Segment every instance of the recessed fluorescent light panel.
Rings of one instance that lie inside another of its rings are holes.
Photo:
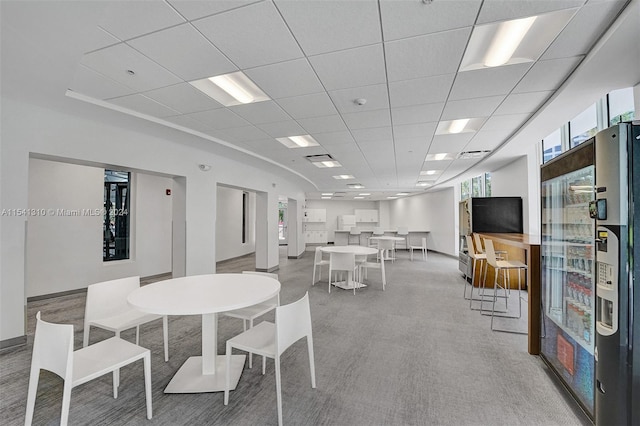
[[[385,198],[390,199],[396,199],[399,197],[393,196],[388,196]]]
[[[437,135],[467,133],[476,132],[484,123],[486,119],[484,118],[465,118],[461,119],[440,121],[437,126],[435,134]]]
[[[354,199],[363,199],[366,197],[360,196],[354,196]]]
[[[331,196],[334,194],[332,193],[321,193],[322,196]]]
[[[370,193],[361,193],[358,195],[363,196],[369,196],[372,194]]]
[[[318,154],[314,155],[308,155],[304,157],[311,162],[317,167],[322,168],[328,168],[343,167],[338,161],[334,160],[332,156],[328,154]]]
[[[346,175],[334,175],[333,178],[339,180],[343,180],[354,179],[354,176],[344,174]]]
[[[280,138],[275,138],[284,145],[289,148],[302,148],[315,146],[319,146],[319,144],[312,136],[308,135],[301,135],[297,136],[292,136]]]
[[[424,187],[431,186],[432,184],[432,182],[426,181],[418,181],[416,184],[416,186],[420,187]]]
[[[574,8],[561,10],[541,15],[475,26],[460,66],[460,71],[468,71],[480,69],[535,61],[541,56],[578,10]]]
[[[330,199],[333,197],[329,196],[322,196],[321,199]]]
[[[233,73],[216,76],[190,82],[190,84],[224,106],[231,106],[259,102],[271,99],[242,72],[238,71]]]
[[[424,171],[424,170],[420,172],[420,176],[432,176],[437,174],[441,172],[441,170],[428,170]]]
[[[406,196],[410,194],[404,192],[400,192],[400,193],[395,194],[398,196]]]
[[[361,189],[365,187],[361,184],[359,183],[355,183],[353,184],[348,184],[347,187],[351,189]]]
[[[428,154],[426,157],[425,161],[436,161],[451,160],[455,159],[456,154],[448,153],[437,153],[435,154]]]

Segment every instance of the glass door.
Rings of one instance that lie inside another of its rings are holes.
[[[288,226],[287,213],[288,204],[283,202],[279,202],[278,225],[279,245],[288,245],[288,234],[287,230]]]
[[[593,414],[594,370],[594,286],[593,282],[595,222],[589,215],[589,202],[594,199],[594,169],[592,165],[542,182],[542,243],[541,247],[542,263],[542,292],[544,315],[544,336],[541,343],[542,354],[553,366],[584,406]]]

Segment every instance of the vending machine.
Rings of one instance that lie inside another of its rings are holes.
[[[596,224],[595,245],[596,318],[595,350],[596,368],[595,410],[596,425],[640,425],[640,283],[640,265],[640,216],[636,217],[635,213],[640,214],[640,188],[640,125],[625,124],[617,125],[598,133],[595,138],[595,198],[590,204],[589,211]]]
[[[541,357],[562,382],[585,412],[599,425],[640,425],[640,283],[640,124],[622,123],[598,133],[595,137],[542,166],[541,171],[542,222],[541,231],[541,282],[542,316]]]

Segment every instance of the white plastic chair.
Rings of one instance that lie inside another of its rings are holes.
[[[378,240],[378,247],[379,251],[378,255],[382,257],[383,255],[385,260],[391,260],[393,263],[395,260],[395,249],[396,243],[394,240],[390,240],[384,239],[386,240]]]
[[[264,302],[254,305],[237,309],[232,311],[224,312],[223,315],[230,317],[241,319],[243,320],[243,331],[252,328],[255,319],[271,311],[280,305],[279,294]],[[276,280],[279,280],[278,274],[254,271],[242,271],[243,274],[251,274],[267,276]],[[249,367],[252,368],[252,356],[250,353],[249,360]]]
[[[411,245],[410,248],[410,260],[413,261],[413,251],[416,250],[421,250],[422,254],[423,260],[427,261],[427,254],[426,237],[421,238],[421,245],[419,246]]]
[[[361,245],[360,236],[361,238],[361,231],[359,228],[355,227],[351,227],[350,230],[348,237],[348,245],[350,245],[352,240],[352,237],[355,237],[357,241],[356,245]]]
[[[363,280],[367,275],[368,269],[379,269],[381,272],[381,278],[383,285],[383,291],[385,290],[386,284],[386,276],[384,260],[384,256],[383,249],[379,248],[378,256],[376,262],[371,262],[367,260],[363,262],[358,264],[359,269],[364,272],[360,274]]]
[[[122,331],[136,327],[136,345],[139,344],[139,325],[162,318],[163,322],[164,360],[168,362],[168,320],[166,316],[144,313],[130,306],[127,301],[127,296],[132,292],[140,287],[140,276],[133,276],[89,285],[87,289],[84,324],[83,347],[87,347],[89,343],[89,335],[91,326],[108,330],[115,333],[118,338]]]
[[[318,281],[322,280],[321,279],[321,272],[322,266],[329,266],[329,260],[323,260],[323,254],[320,247],[316,247],[314,257],[314,265],[312,281],[312,285],[315,285],[316,280],[315,278],[316,274],[316,270],[318,270]]]
[[[346,282],[349,284],[353,283],[354,296],[355,294],[356,285],[354,279],[357,275],[355,257],[354,253],[334,253],[336,252],[330,254],[329,277],[329,281],[328,290],[330,294],[332,282],[332,276],[336,271],[345,272],[347,273],[347,277]]]
[[[398,227],[396,233],[398,237],[400,237],[404,238],[404,248],[408,250],[410,246],[408,236],[409,238],[409,232],[407,227]]]
[[[109,373],[113,373],[113,386],[114,398],[117,398],[117,390],[119,383],[119,369],[138,360],[142,359],[144,363],[144,372],[147,418],[152,419],[152,398],[150,360],[150,350],[123,340],[118,337],[113,337],[73,352],[74,338],[73,324],[54,324],[41,320],[40,311],[36,316],[37,321],[34,341],[25,417],[25,426],[32,424],[40,372],[41,369],[53,372],[64,380],[60,425],[65,426],[68,422],[71,392],[72,388]]]
[[[287,305],[277,307],[275,314],[275,324],[265,321],[243,333],[228,340],[226,346],[226,384],[224,398],[224,405],[228,405],[230,384],[231,358],[233,348],[235,348],[263,356],[262,374],[266,374],[266,357],[274,359],[277,397],[278,424],[282,426],[282,407],[280,361],[282,353],[294,343],[306,336],[312,389],[316,388],[312,329],[308,291],[302,298],[297,301]]]
[[[472,308],[472,302],[477,301],[484,302],[484,294],[486,274],[486,254],[478,252],[474,245],[473,238],[469,235],[465,236],[467,243],[467,253],[473,262],[472,267],[472,274],[471,289],[469,297],[466,296],[466,279],[465,282],[463,297],[470,300],[470,308]],[[478,293],[481,297],[478,299],[473,299],[473,293],[475,286],[476,267],[479,261],[480,267],[480,271],[479,275],[484,276],[482,283],[478,285]]]
[[[380,227],[377,227],[373,229],[372,234],[368,239],[368,246],[377,248],[378,247],[377,240],[375,240],[371,241],[371,237],[375,237],[383,236],[384,234],[384,229]]]

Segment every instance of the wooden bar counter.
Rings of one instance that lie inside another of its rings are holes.
[[[523,250],[519,252],[524,255],[522,260],[528,265],[526,279],[526,283],[528,290],[528,353],[534,355],[538,355],[540,351],[540,326],[541,320],[540,316],[541,296],[540,253],[540,237],[537,235],[505,233],[480,233],[481,237],[491,239],[498,250],[505,248],[509,253],[509,259],[518,259],[519,256],[511,250],[513,248]],[[492,282],[488,274],[487,278],[488,284]]]

